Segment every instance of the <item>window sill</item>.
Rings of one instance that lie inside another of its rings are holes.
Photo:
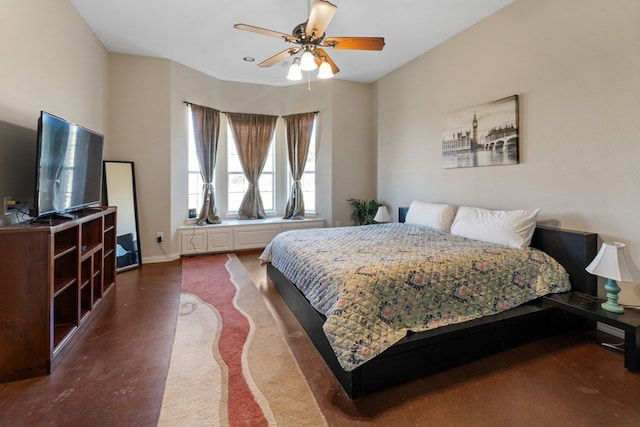
[[[297,229],[316,228],[326,227],[324,219],[316,217],[297,220],[274,218],[252,220],[222,219],[222,224],[213,224],[202,226],[195,225],[195,220],[191,225],[179,227],[178,231],[180,236],[180,255],[187,255],[204,253],[227,252],[237,250],[264,248],[278,233]]]
[[[214,227],[224,225],[245,225],[260,224],[279,223],[277,222],[287,223],[322,220],[323,219],[313,214],[307,214],[304,219],[300,220],[284,219],[279,216],[269,217],[265,219],[257,219],[243,220],[232,217],[221,217],[222,224],[210,224],[200,227]],[[197,219],[193,218],[185,221],[185,226],[179,228],[192,227],[196,224]]]

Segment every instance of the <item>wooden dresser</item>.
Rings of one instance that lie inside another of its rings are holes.
[[[116,241],[116,207],[88,208],[76,214],[76,219],[68,220],[53,219],[46,223],[29,223],[0,228],[0,382],[4,382],[48,374],[86,328],[106,298],[115,294]]]

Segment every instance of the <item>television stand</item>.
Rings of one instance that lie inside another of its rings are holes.
[[[87,209],[81,209],[83,210],[55,213],[49,214],[37,217],[31,221],[36,223],[43,224],[53,225],[62,221],[67,221],[74,220],[78,219],[87,214],[98,212],[102,210],[102,208],[92,208],[91,210]]]
[[[66,212],[64,213],[57,213],[51,216],[51,219],[56,220],[54,219],[67,220],[75,220],[79,217],[76,213],[72,212]]]
[[[0,319],[0,382],[10,381],[48,374],[72,348],[73,344],[92,321],[105,302],[115,294],[116,240],[116,207],[107,207],[97,211],[77,212],[77,219],[60,221],[48,218],[49,224],[25,223],[0,228]]]
[[[52,226],[60,223],[66,221],[74,220],[78,218],[74,215],[68,214],[53,214],[49,215],[40,216],[36,217],[31,220],[31,223],[36,224],[47,225]]]

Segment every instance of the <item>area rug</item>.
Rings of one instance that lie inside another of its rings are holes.
[[[327,426],[326,422],[298,365],[260,293],[236,256],[223,254],[184,258],[182,262],[182,290],[174,342],[159,421],[160,426]]]

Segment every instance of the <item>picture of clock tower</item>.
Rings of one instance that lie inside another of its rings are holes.
[[[473,127],[472,141],[472,145],[477,148],[478,142],[478,122],[475,111],[474,113],[472,125]]]

